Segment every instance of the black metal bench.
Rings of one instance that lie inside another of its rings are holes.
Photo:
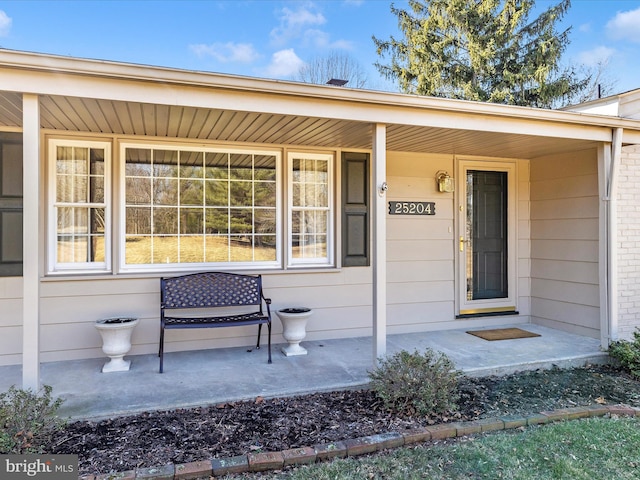
[[[271,324],[270,299],[264,297],[261,275],[245,275],[217,272],[205,272],[173,277],[161,278],[161,311],[160,315],[161,325],[159,349],[160,364],[159,373],[163,372],[164,337],[166,329],[228,327],[258,324],[258,336],[256,348],[260,349],[260,339],[262,324],[268,324],[268,363],[272,363],[271,354]],[[257,307],[247,313],[248,307]],[[266,315],[263,309],[263,301],[266,306]]]

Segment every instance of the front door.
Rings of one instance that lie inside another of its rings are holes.
[[[515,178],[515,167],[513,163],[462,161],[459,172],[458,219],[458,243],[459,315],[486,314],[515,311],[515,225]]]

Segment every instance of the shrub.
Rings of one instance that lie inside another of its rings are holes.
[[[457,402],[459,395],[457,391],[459,372],[455,370],[453,362],[444,354],[427,348],[423,355],[416,350],[413,354],[403,350],[393,356],[379,360],[379,364],[369,375],[371,388],[382,401],[387,409],[400,414],[411,415],[418,415],[427,417],[457,410]]]
[[[51,395],[52,387],[46,386],[39,392],[34,393],[30,390],[17,389],[13,385],[8,391],[0,394],[0,453],[7,454],[45,453],[45,448],[51,447],[51,441],[55,433],[63,427],[64,423],[56,414],[58,409],[62,403],[62,399],[53,399]]]
[[[609,348],[609,355],[619,361],[622,367],[631,373],[634,377],[640,377],[640,332],[637,328],[633,335],[633,341],[621,340],[612,342]]]

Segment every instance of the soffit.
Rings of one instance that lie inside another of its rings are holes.
[[[360,149],[372,149],[372,123],[314,117],[311,112],[306,116],[199,108],[61,96],[43,96],[41,102],[42,128],[61,131],[84,132],[169,138],[179,138],[325,148]],[[519,158],[533,158],[549,154],[591,148],[597,142],[530,135],[481,132],[465,129],[425,127],[391,124],[387,126],[387,150],[393,151]],[[0,91],[0,127],[20,127],[22,119],[21,94]]]

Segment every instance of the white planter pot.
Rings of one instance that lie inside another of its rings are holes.
[[[283,336],[289,345],[281,349],[285,356],[306,355],[307,351],[304,347],[300,346],[300,342],[306,337],[306,329],[307,319],[312,315],[312,310],[308,308],[289,308],[276,311],[283,325]]]
[[[111,359],[102,368],[102,373],[125,371],[129,370],[131,362],[122,358],[128,353],[131,348],[131,336],[133,329],[138,324],[138,319],[132,318],[113,318],[109,319],[98,320],[94,325],[101,335],[103,342],[102,351]]]

